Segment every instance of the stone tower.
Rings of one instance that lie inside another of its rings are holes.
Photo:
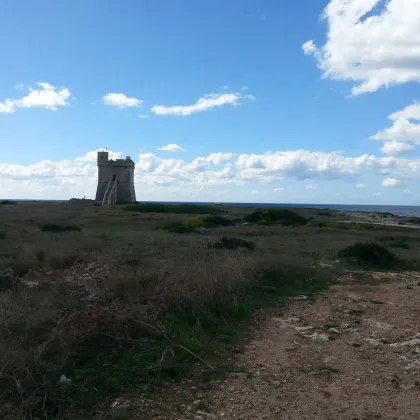
[[[134,203],[136,200],[134,185],[134,173],[135,165],[129,156],[124,159],[109,160],[108,152],[100,151],[97,154],[98,178],[98,183],[96,195],[96,201],[97,201],[104,205],[119,203]]]

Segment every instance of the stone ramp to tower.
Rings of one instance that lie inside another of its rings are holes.
[[[117,180],[115,177],[109,181],[107,188],[105,192],[104,197],[102,201],[102,206],[106,205],[115,204],[117,200],[116,201],[117,193]]]

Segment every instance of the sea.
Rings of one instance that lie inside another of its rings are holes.
[[[283,207],[294,208],[305,208],[326,209],[348,211],[380,212],[386,212],[403,216],[415,216],[420,217],[420,206],[390,205],[361,205],[353,204],[355,205],[343,204],[314,204],[308,203],[304,204],[300,203],[299,204],[293,203],[248,203],[226,202],[218,202],[217,204],[233,207],[269,208],[279,208]],[[212,205],[216,202],[186,202],[159,201],[155,203],[170,204],[183,204]],[[25,201],[48,202],[65,202],[68,200],[22,200],[10,199],[13,201]],[[144,202],[153,202],[151,201],[141,201]]]

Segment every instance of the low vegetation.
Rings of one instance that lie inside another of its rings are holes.
[[[53,233],[69,232],[74,231],[79,232],[82,230],[80,226],[72,225],[64,225],[47,223],[47,224],[40,225],[40,229],[44,232],[55,232]]]
[[[342,258],[346,258],[356,262],[357,264],[370,267],[383,268],[394,268],[401,265],[401,260],[394,254],[385,247],[375,242],[359,242],[346,247],[338,252],[338,257]]]
[[[263,209],[254,211],[246,216],[245,217],[245,221],[252,223],[265,224],[281,224],[285,226],[293,226],[304,225],[310,221],[306,218],[290,210],[286,209],[279,209]]]
[[[254,250],[255,248],[255,243],[245,240],[233,237],[229,237],[223,236],[223,237],[214,243],[209,245],[210,248],[221,249],[233,249],[244,248],[250,250]]]
[[[202,215],[188,209],[187,213],[124,211],[119,205],[111,208],[53,203],[19,203],[0,212],[3,238],[0,242],[0,281],[4,286],[1,292],[0,331],[0,418],[103,418],[115,398],[127,393],[161,391],[162,381],[169,382],[190,375],[195,378],[212,377],[218,370],[221,354],[230,353],[250,324],[255,310],[282,306],[288,296],[305,295],[309,298],[335,281],[336,274],[347,268],[349,263],[373,269],[391,268],[387,262],[392,261],[397,269],[401,261],[419,261],[420,250],[414,245],[420,234],[416,229],[408,232],[410,249],[398,248],[395,254],[372,240],[387,244],[378,239],[379,231],[327,228],[305,228],[309,221],[314,226],[324,221],[317,219],[317,210],[258,210],[252,213],[249,209],[223,208],[223,214],[210,214],[208,205]],[[399,237],[403,228],[392,227],[383,235]],[[112,213],[131,217],[106,217]],[[242,222],[252,214],[252,221]]]
[[[194,228],[212,228],[222,226],[231,226],[235,224],[232,221],[222,216],[216,215],[203,215],[199,216],[192,217],[187,219],[186,224]]]
[[[218,206],[199,205],[189,204],[172,204],[150,203],[139,203],[137,204],[128,205],[124,207],[124,211],[132,212],[155,213],[161,213],[184,214],[220,214],[224,211]]]
[[[13,205],[18,204],[14,201],[10,200],[0,200],[0,205]]]

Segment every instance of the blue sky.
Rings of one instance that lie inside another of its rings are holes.
[[[420,52],[420,2],[416,0],[322,0],[302,1],[258,0],[202,1],[188,0],[52,1],[31,2],[16,0],[3,3],[0,18],[0,44],[5,58],[0,69],[0,197],[21,198],[65,198],[94,195],[96,179],[95,150],[106,147],[117,156],[130,155],[136,163],[136,191],[139,200],[416,204],[419,198],[420,158],[415,146],[420,142],[419,68]]]

